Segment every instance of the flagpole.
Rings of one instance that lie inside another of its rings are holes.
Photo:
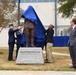
[[[20,13],[20,0],[18,0],[18,27],[20,24],[20,17],[19,19]]]
[[[55,36],[57,36],[57,0],[55,0]]]

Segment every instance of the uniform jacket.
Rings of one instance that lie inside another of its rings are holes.
[[[18,31],[20,29],[12,30],[14,29],[9,29],[8,33],[9,39],[8,40],[8,44],[13,43],[15,43],[15,39],[14,32]]]
[[[16,32],[17,40],[17,44],[21,44],[22,35],[23,34],[19,31]]]

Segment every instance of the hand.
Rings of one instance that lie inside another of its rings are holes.
[[[21,29],[20,25],[18,28],[19,29]]]

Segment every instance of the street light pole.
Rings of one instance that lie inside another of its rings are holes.
[[[18,0],[18,25],[20,25],[20,16],[19,18],[20,14],[20,0]]]
[[[55,36],[57,36],[57,0],[55,0]]]

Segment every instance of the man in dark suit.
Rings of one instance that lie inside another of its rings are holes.
[[[18,29],[14,30],[13,24],[10,24],[9,27],[10,28],[8,32],[9,39],[8,39],[9,51],[8,56],[8,60],[11,61],[13,60],[13,51],[15,42],[15,38],[14,33],[20,29]]]
[[[48,63],[53,62],[52,53],[53,40],[54,30],[53,31],[54,26],[52,25],[50,25],[48,29],[45,31],[46,35],[46,62],[50,62]]]
[[[76,19],[72,19],[72,21],[70,23],[72,28],[71,29],[69,39],[69,50],[72,61],[72,65],[74,66],[71,66],[71,67],[76,69]]]

